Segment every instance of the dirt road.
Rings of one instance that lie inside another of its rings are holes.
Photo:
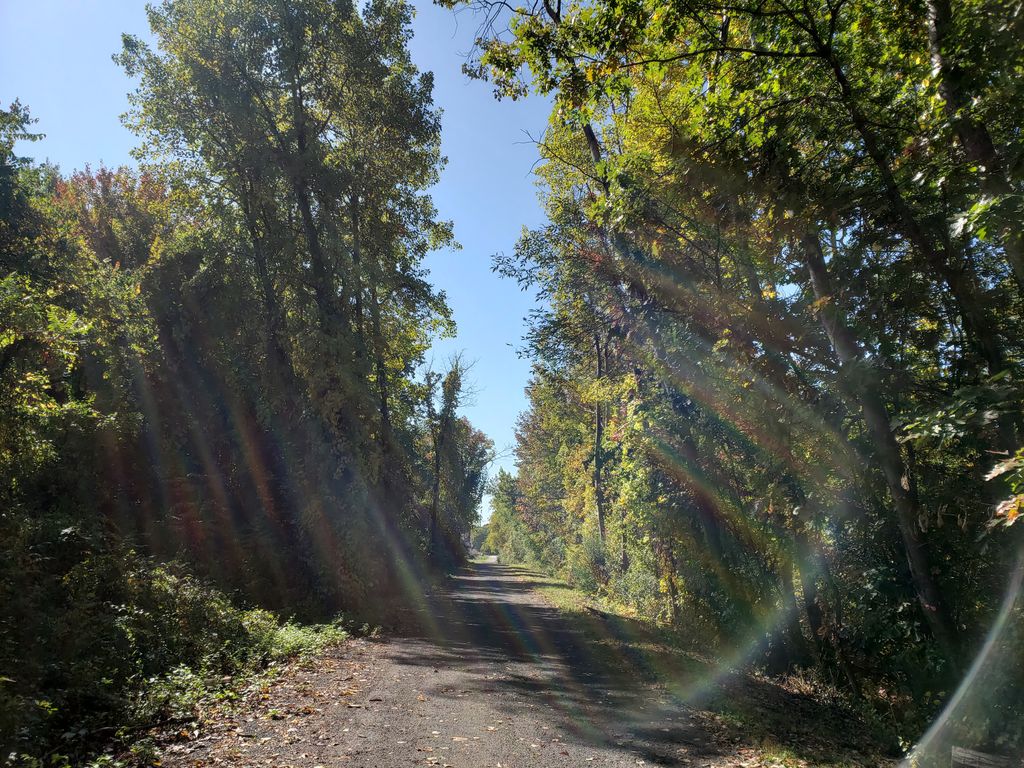
[[[609,665],[606,644],[538,596],[529,573],[493,563],[466,568],[447,588],[411,612],[409,636],[352,641],[309,666],[292,671],[237,715],[166,749],[164,766],[207,766],[212,764],[386,768],[414,766],[451,766],[455,768],[672,765],[729,766],[783,765],[765,752],[762,738],[714,703],[734,696],[763,709],[769,725],[777,716],[778,744],[799,744],[791,765],[819,765],[814,739],[841,740],[842,717],[798,696],[747,677],[727,676],[702,690],[692,685],[686,703],[650,675],[642,656],[612,655],[619,663]],[[843,746],[847,764],[878,765],[877,761],[859,760],[856,743]]]

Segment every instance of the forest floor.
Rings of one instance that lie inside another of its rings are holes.
[[[822,702],[776,680],[721,670],[707,655],[667,647],[651,627],[600,611],[565,611],[544,595],[566,587],[526,570],[490,563],[469,565],[405,615],[404,630],[380,639],[354,639],[291,669],[226,712],[191,730],[185,729],[164,745],[161,765],[177,768],[223,765],[310,768],[393,768],[413,766],[492,768],[666,765],[727,767],[780,766],[874,766],[890,764],[867,728],[849,711]]]

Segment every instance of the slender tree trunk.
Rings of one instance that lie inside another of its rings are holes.
[[[661,545],[664,554],[659,558],[659,562],[663,562],[664,576],[666,580],[670,605],[670,616],[673,624],[677,624],[680,616],[678,589],[676,579],[677,565],[671,540],[664,540]]]
[[[383,450],[388,451],[391,445],[392,433],[389,398],[389,386],[385,354],[385,345],[381,328],[381,311],[376,282],[371,287],[371,300],[372,328],[374,337],[375,357],[375,370],[377,382],[381,423],[381,439]]]
[[[458,406],[461,383],[461,369],[456,362],[441,383],[441,407],[439,412],[432,403],[435,396],[436,374],[429,374],[433,383],[429,391],[428,412],[434,452],[433,461],[433,479],[431,492],[430,537],[430,554],[436,558],[440,532],[440,502],[442,473],[444,466],[443,456],[448,444]]]
[[[876,460],[881,468],[896,510],[898,525],[915,592],[931,632],[948,659],[955,664],[957,660],[953,626],[938,587],[934,581],[927,549],[918,526],[921,510],[919,501],[911,489],[902,455],[891,426],[888,412],[868,363],[863,359],[862,350],[836,304],[817,232],[809,232],[803,237],[802,246],[816,301],[820,304],[819,317],[842,365],[863,367],[851,373],[855,380],[848,385],[861,406],[865,422],[872,437]]]
[[[278,336],[281,319],[280,308],[263,245],[263,239],[260,233],[255,213],[248,202],[243,202],[242,207],[250,239],[254,264],[264,303],[268,365],[274,370],[283,351]]]
[[[335,333],[334,322],[333,293],[330,280],[326,256],[323,250],[318,229],[312,210],[311,200],[303,179],[296,179],[293,183],[293,188],[302,223],[303,231],[309,253],[314,286],[314,295],[322,331],[329,335]]]
[[[356,320],[356,331],[360,341],[360,351],[364,345],[364,314],[363,309],[362,250],[360,219],[360,210],[359,197],[357,191],[352,191],[350,195],[350,219],[352,243],[353,278],[354,287],[353,291],[354,305]]]
[[[799,610],[797,604],[794,586],[794,571],[792,558],[784,555],[779,570],[779,584],[785,623],[783,629],[784,637],[786,646],[787,666],[806,666],[810,659],[806,642],[799,623]]]
[[[434,447],[433,474],[431,494],[430,534],[429,551],[432,557],[437,555],[437,550],[439,531],[439,515],[442,461],[442,452],[444,448],[444,441],[445,437],[443,424],[438,423],[434,436]]]
[[[827,667],[829,654],[824,642],[825,627],[819,597],[817,578],[817,557],[809,543],[805,531],[794,531],[793,537],[799,563],[799,576],[803,595],[804,611],[816,650],[821,664]]]
[[[630,563],[628,550],[627,511],[623,504],[620,521],[620,549],[619,568],[622,573],[628,571]]]
[[[934,273],[945,283],[957,302],[965,333],[993,375],[1005,369],[1005,356],[988,313],[982,307],[977,295],[978,289],[973,273],[950,263],[949,254],[940,249],[926,231],[901,192],[891,166],[868,119],[857,100],[852,87],[834,49],[819,39],[817,43],[820,52],[832,70],[848,112],[866,151],[881,178],[886,197],[900,225],[903,234],[925,260]]]
[[[946,52],[954,26],[953,9],[949,0],[927,0],[929,27],[929,43],[933,67],[939,74],[939,93],[943,100],[946,114],[970,163],[978,166],[982,191],[989,196],[998,197],[1011,193],[1012,189],[1005,175],[1005,169],[987,127],[969,114],[971,96],[965,91],[961,69],[950,62]],[[1020,291],[1024,294],[1024,235],[1019,227],[1003,226],[1000,235],[1005,257]]]
[[[606,535],[606,516],[603,482],[603,461],[604,457],[603,442],[604,420],[601,400],[599,396],[594,407],[595,420],[594,439],[594,458],[593,483],[600,541],[604,546]],[[600,340],[599,336],[595,333],[594,342],[596,357],[596,379],[600,387],[604,374]]]
[[[860,689],[839,635],[841,627],[841,597],[833,579],[827,561],[812,538],[811,529],[797,517],[791,531],[791,537],[795,550],[804,606],[804,614],[811,632],[814,649],[820,666],[830,671],[834,662],[846,678],[854,695],[859,697]],[[834,623],[831,627],[826,617],[829,606],[818,587],[819,575],[830,588]],[[795,478],[790,477],[793,501],[802,507],[809,503],[809,499]]]
[[[441,469],[440,452],[440,441],[435,441],[434,477],[433,477],[431,501],[430,532],[430,550],[432,554],[436,553],[436,547],[438,538],[439,516],[440,484],[440,473]]]
[[[822,577],[831,596],[834,613],[833,623],[834,621],[833,644],[837,662],[848,683],[849,687],[855,698],[859,699],[862,695],[860,683],[851,663],[849,657],[843,637],[843,617],[842,602],[837,584],[828,561],[822,557],[819,559]]]
[[[289,175],[300,217],[312,268],[315,298],[322,330],[329,335],[334,333],[334,292],[326,255],[323,248],[319,231],[313,211],[312,200],[304,169],[308,159],[308,137],[306,131],[307,123],[303,95],[300,84],[299,51],[302,45],[297,43],[293,66],[291,92],[291,106],[297,153],[296,164],[300,167]]]

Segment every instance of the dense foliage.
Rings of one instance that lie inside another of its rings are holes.
[[[427,283],[421,261],[430,249],[455,244],[426,193],[442,166],[438,114],[431,104],[431,76],[418,72],[406,53],[411,9],[401,1],[380,0],[359,11],[351,3],[322,0],[168,0],[149,11],[156,48],[127,37],[119,61],[137,82],[128,121],[141,138],[140,168],[62,173],[15,155],[15,142],[32,139],[30,113],[18,103],[0,113],[0,669],[0,754],[81,755],[125,724],[175,716],[159,703],[159,691],[258,667],[270,658],[316,642],[252,605],[308,620],[384,610],[434,567],[458,562],[476,513],[493,447],[458,413],[465,371],[459,362],[443,374],[422,371],[429,340],[453,327],[444,297]]]
[[[811,670],[913,745],[933,720],[918,757],[948,753],[948,741],[998,752],[1023,749],[1024,403],[1024,134],[1024,9],[1019,0],[930,0],[898,5],[871,0],[686,0],[442,0],[484,14],[472,75],[491,79],[499,97],[543,93],[554,105],[539,172],[547,219],[494,267],[541,298],[526,339],[534,370],[517,435],[518,474],[498,473],[487,530],[473,528],[494,446],[460,414],[467,367],[425,370],[429,342],[453,329],[445,297],[425,280],[424,255],[455,243],[427,193],[443,166],[431,75],[419,72],[407,53],[411,7],[394,0],[165,0],[148,11],[155,45],[127,36],[117,59],[137,85],[127,122],[139,137],[139,167],[65,173],[18,156],[16,144],[33,140],[31,115],[18,101],[0,113],[0,752],[9,763],[63,765],[134,729],[187,717],[220,683],[344,635],[335,623],[310,630],[276,616],[318,621],[345,611],[371,615],[473,548],[539,564],[647,619],[688,628],[734,657],[775,672]]]
[[[524,233],[516,253],[495,263],[501,273],[538,292],[544,307],[530,323],[527,351],[534,363],[529,410],[518,424],[518,476],[498,477],[489,542],[509,557],[536,561],[651,618],[702,625],[775,669],[812,666],[854,697],[868,696],[904,738],[913,739],[952,694],[979,649],[988,654],[966,682],[947,723],[960,740],[996,750],[1020,745],[1021,668],[1019,583],[1021,394],[1024,178],[1022,6],[1001,0],[891,4],[865,0],[754,3],[547,0],[531,4],[472,2],[484,19],[472,74],[493,79],[498,95],[547,94],[555,101],[551,125],[540,145],[547,226]]]

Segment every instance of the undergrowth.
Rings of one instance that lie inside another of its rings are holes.
[[[84,560],[59,580],[34,586],[51,594],[29,596],[31,605],[52,607],[52,612],[22,617],[18,641],[2,648],[3,675],[0,679],[0,765],[30,768],[68,768],[72,766],[114,766],[146,760],[146,732],[155,727],[185,725],[202,718],[205,710],[234,699],[240,690],[260,676],[274,674],[285,660],[314,654],[348,637],[343,624],[303,625],[281,619],[267,610],[239,608],[223,593],[179,566],[154,563],[131,552],[101,554]]]

